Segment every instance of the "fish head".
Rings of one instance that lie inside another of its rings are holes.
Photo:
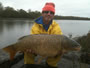
[[[70,40],[70,42],[69,47],[70,45],[69,49],[72,51],[80,51],[81,49],[81,45],[77,42],[74,40]]]
[[[80,51],[81,49],[81,45],[79,43],[72,39],[65,36],[64,35],[62,42],[62,46],[65,50],[72,51]]]

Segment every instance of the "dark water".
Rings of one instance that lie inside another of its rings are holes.
[[[15,42],[19,40],[16,40],[20,37],[24,36],[25,35],[29,35],[30,33],[31,28],[33,24],[33,21],[31,20],[0,20],[0,48],[5,47],[7,45],[15,43]],[[90,21],[85,21],[71,20],[56,20],[61,27],[63,33],[66,35],[72,34],[74,36],[81,36],[85,34],[87,34],[90,29]]]

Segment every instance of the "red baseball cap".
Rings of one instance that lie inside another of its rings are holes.
[[[55,4],[51,2],[47,2],[43,8],[42,7],[42,12],[45,11],[51,11],[55,13]]]

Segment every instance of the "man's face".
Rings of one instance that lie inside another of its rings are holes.
[[[50,11],[44,11],[42,12],[43,20],[46,21],[51,21],[54,17],[54,13]]]

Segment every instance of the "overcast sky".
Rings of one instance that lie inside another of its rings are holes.
[[[31,11],[36,11],[36,10],[41,12],[43,7],[44,6],[46,2],[54,2],[55,3],[56,15],[71,16],[87,17],[89,17],[90,19],[90,0],[0,0],[0,1],[3,5],[4,7],[7,6],[13,7],[15,9],[23,9],[27,11],[29,9],[33,10]]]

